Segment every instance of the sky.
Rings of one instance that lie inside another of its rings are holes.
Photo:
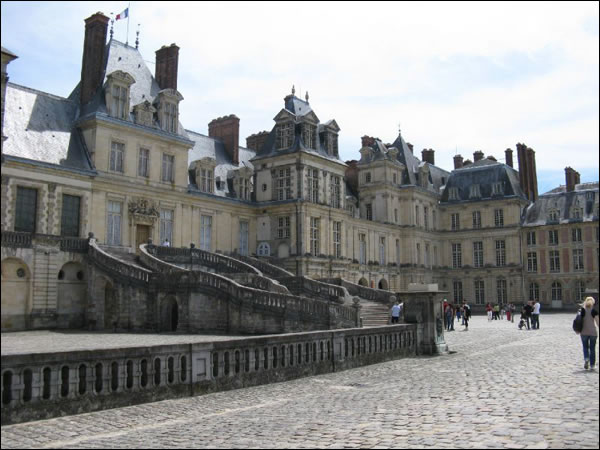
[[[126,19],[114,22],[115,39],[134,45],[136,29],[140,30],[140,51],[153,73],[156,49],[174,42],[180,47],[178,89],[184,98],[180,106],[180,120],[187,129],[207,134],[207,124],[214,118],[235,113],[240,119],[240,144],[245,147],[245,136],[274,127],[273,119],[284,106],[283,99],[295,85],[296,95],[302,99],[308,91],[311,106],[322,123],[334,118],[341,129],[338,141],[342,160],[360,159],[361,135],[377,136],[385,143],[395,141],[399,129],[421,159],[421,149],[435,149],[435,165],[451,171],[456,153],[469,160],[478,149],[504,163],[504,149],[513,148],[516,169],[516,143],[524,143],[535,150],[539,194],[565,183],[564,168],[569,166],[580,172],[582,182],[599,181],[599,2],[434,3],[379,2],[264,2],[219,3],[205,2],[131,2],[129,6],[129,38]],[[10,82],[67,97],[80,79],[85,19],[99,10],[107,15],[124,11],[128,2],[1,2],[1,45],[20,57],[8,66]]]

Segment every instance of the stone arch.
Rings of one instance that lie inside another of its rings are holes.
[[[369,286],[368,280],[366,278],[362,277],[358,282],[359,285],[367,287]]]
[[[278,258],[288,258],[290,255],[290,249],[288,244],[286,243],[281,243],[278,247]]]
[[[384,278],[383,278],[379,281],[378,286],[378,288],[381,290],[388,290],[389,286],[387,280]]]
[[[176,298],[173,296],[168,296],[162,300],[161,304],[160,317],[160,331],[175,332],[179,326],[180,318],[179,305]]]
[[[87,279],[85,267],[79,262],[70,261],[63,265],[58,273],[57,288],[57,302],[58,324],[58,328],[78,328],[83,326],[87,301]]]
[[[10,257],[3,260],[1,264],[2,283],[1,286],[1,326],[2,330],[22,330],[27,328],[32,306],[31,295],[32,274],[27,264],[19,258]]]

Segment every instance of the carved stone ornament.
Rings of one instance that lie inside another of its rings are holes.
[[[153,223],[160,215],[158,209],[153,201],[147,199],[141,198],[135,198],[129,202],[128,207],[129,213],[138,218],[142,219],[151,220]]]

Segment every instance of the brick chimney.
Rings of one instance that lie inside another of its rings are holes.
[[[478,150],[473,153],[473,161],[476,162],[483,159],[484,155],[484,154],[482,151]]]
[[[211,121],[208,125],[209,129],[209,137],[221,139],[225,147],[226,152],[231,159],[234,165],[239,165],[239,125],[240,119],[233,114],[228,116],[220,117]]]
[[[80,96],[81,105],[87,104],[94,96],[103,81],[104,69],[104,58],[108,24],[109,20],[103,13],[98,12],[85,20],[85,34],[81,73]]]
[[[257,133],[247,137],[246,140],[246,148],[253,150],[258,152],[263,146],[267,140],[269,136],[269,131],[263,131],[258,133]]]
[[[178,57],[179,51],[179,47],[174,43],[169,46],[164,46],[160,49],[156,51],[155,78],[158,84],[161,89],[172,89],[177,90]]]
[[[354,192],[354,193],[358,193],[358,168],[356,160],[346,161],[347,167],[345,173],[345,178],[348,183]]]
[[[454,157],[454,169],[459,169],[463,167],[463,157],[459,154],[455,156]]]
[[[365,135],[361,138],[361,148],[364,147],[370,147],[375,145],[375,138]]]
[[[422,161],[434,165],[434,155],[435,151],[432,149],[423,149],[422,152]]]
[[[513,153],[512,149],[508,148],[505,151],[505,161],[507,166],[513,167]]]
[[[535,153],[533,149],[529,148],[524,144],[518,143],[517,148],[519,167],[519,178],[521,187],[529,201],[536,201],[538,197],[537,176],[535,157]]]
[[[568,192],[572,192],[575,190],[575,186],[580,183],[580,174],[576,171],[570,167],[566,167],[565,169],[566,187],[566,191]]]

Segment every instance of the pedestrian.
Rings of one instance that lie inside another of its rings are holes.
[[[530,300],[523,308],[523,313],[525,321],[526,321],[527,329],[530,330],[530,322],[532,314],[533,308]]]
[[[493,309],[490,303],[489,302],[486,306],[486,309],[488,317],[488,321],[491,321],[492,319]]]
[[[454,322],[456,311],[457,306],[458,305],[454,304],[452,305],[451,306],[452,310],[451,312],[450,327],[450,331],[454,331]]]
[[[459,323],[461,320],[461,312],[462,308],[457,303],[456,308],[456,318]]]
[[[453,314],[452,307],[450,303],[446,303],[445,311],[445,330],[450,331],[452,319],[453,319]]]
[[[583,327],[580,335],[583,347],[584,361],[584,369],[595,369],[596,359],[596,343],[598,335],[599,317],[598,312],[594,307],[595,301],[593,297],[587,297],[581,306],[580,313],[583,318]]]
[[[399,320],[401,311],[401,307],[398,301],[396,300],[391,310],[391,324],[395,324],[399,323]]]
[[[463,306],[463,315],[465,327],[465,331],[468,331],[468,322],[471,316],[471,310],[468,304],[465,302]]]
[[[499,320],[500,312],[500,308],[499,304],[495,304],[493,308],[493,319],[495,320]]]
[[[500,315],[501,320],[504,320],[505,318],[506,310],[506,306],[504,304],[501,306],[500,313],[501,317]]]
[[[168,238],[163,242],[162,246],[166,247],[170,247],[170,243]]]
[[[532,328],[534,329],[538,329],[539,331],[539,322],[540,308],[541,306],[539,300],[536,300],[534,306],[533,305],[532,318]]]
[[[511,322],[514,323],[514,318],[516,310],[516,307],[514,303],[512,303],[510,304],[511,318]]]
[[[506,307],[506,315],[507,321],[511,321],[512,305],[513,304],[508,304]]]

